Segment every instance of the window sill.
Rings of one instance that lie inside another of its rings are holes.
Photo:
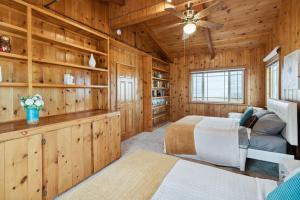
[[[247,104],[243,103],[234,103],[218,102],[213,102],[197,101],[189,101],[189,104],[205,104],[220,105],[233,105],[244,106],[248,106]]]

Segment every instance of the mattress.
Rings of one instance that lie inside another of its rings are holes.
[[[260,150],[265,151],[281,153],[286,154],[287,150],[287,141],[280,135],[267,135],[259,134],[252,132],[250,136],[250,142],[248,136],[247,129],[243,127],[240,127],[239,132],[239,144],[240,148],[246,149],[248,148]]]

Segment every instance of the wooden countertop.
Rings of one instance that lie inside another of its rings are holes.
[[[45,117],[41,117],[39,123],[36,125],[28,125],[25,120],[16,121],[4,123],[0,123],[0,134],[19,131],[23,130],[38,129],[42,128],[44,126],[52,125],[60,123],[62,123],[70,121],[79,120],[83,118],[91,118],[100,115],[106,115],[117,114],[120,112],[116,111],[98,110],[95,110],[91,111],[86,111],[74,113],[60,115]]]

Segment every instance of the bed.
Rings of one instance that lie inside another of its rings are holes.
[[[209,162],[213,164],[240,168],[241,172],[245,170],[246,157],[270,162],[279,163],[281,159],[294,159],[293,155],[286,154],[287,145],[298,145],[297,109],[297,103],[271,99],[268,99],[267,106],[269,111],[273,112],[287,125],[281,135],[264,135],[251,133],[251,129],[240,130],[243,128],[239,126],[239,118],[226,118],[199,116],[187,116],[174,123],[166,129],[165,140],[165,153],[178,156]]]
[[[180,159],[172,156],[139,150],[123,158],[77,186],[56,198],[58,200],[93,200],[97,199],[106,200],[132,199],[139,200],[147,199],[160,200],[182,200],[186,199],[193,200],[220,200],[264,200],[269,193],[277,187],[277,181],[256,178],[234,173],[220,169]]]

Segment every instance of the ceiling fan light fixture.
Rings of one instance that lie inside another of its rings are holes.
[[[183,28],[184,33],[189,35],[193,34],[196,30],[197,29],[196,24],[192,22],[188,22]]]

